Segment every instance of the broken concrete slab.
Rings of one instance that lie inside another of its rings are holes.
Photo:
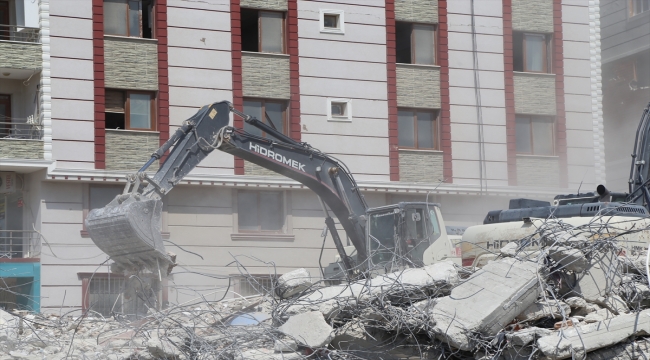
[[[620,344],[588,353],[588,360],[633,360],[646,359],[650,358],[650,339],[639,339],[632,342]]]
[[[240,353],[235,356],[235,359],[240,360],[295,360],[304,359],[303,356],[295,352],[291,353],[286,352],[280,353],[274,353],[274,350],[270,349],[254,349],[246,351]]]
[[[597,311],[587,314],[584,318],[584,322],[587,323],[593,323],[616,317],[615,316],[615,315],[607,309],[601,309]]]
[[[556,246],[549,248],[549,255],[557,264],[560,268],[568,270],[568,271],[581,272],[585,270],[589,264],[589,263],[582,251],[575,249],[559,246]]]
[[[289,272],[279,277],[277,282],[276,295],[282,299],[287,299],[307,289],[312,286],[311,277],[308,271],[304,268],[300,268]]]
[[[587,268],[581,273],[577,274],[575,283],[572,290],[568,291],[568,296],[579,296],[590,302],[598,302],[600,298],[604,298],[613,292],[614,288],[622,283],[622,268],[615,253],[610,251],[603,251],[601,252],[594,252]]]
[[[531,262],[521,261],[511,258],[507,258],[496,261],[492,261],[472,275],[464,282],[453,289],[450,296],[439,299],[435,307],[430,311],[430,315],[435,323],[432,336],[462,350],[471,350],[474,345],[473,340],[476,332],[491,336],[495,335],[525,309],[536,301],[541,289],[539,283],[538,264]]]
[[[506,334],[506,339],[514,345],[519,347],[528,345],[540,337],[550,335],[553,331],[548,329],[535,327],[530,327],[512,333]]]
[[[297,341],[301,345],[313,348],[319,348],[327,346],[331,341],[333,337],[333,330],[331,326],[326,323],[322,313],[313,311],[292,316],[287,322],[278,328],[278,330]]]
[[[542,337],[536,342],[539,349],[546,358],[550,360],[559,360],[573,357],[580,359],[584,358],[588,352],[607,347],[616,344],[633,335],[646,335],[650,334],[650,310],[645,310],[638,313],[621,315],[602,321],[595,323],[566,328],[560,331],[555,331],[553,334]]]
[[[516,317],[520,321],[533,321],[548,317],[552,317],[556,319],[570,316],[570,306],[561,301],[553,300],[539,300],[529,306],[520,314]]]

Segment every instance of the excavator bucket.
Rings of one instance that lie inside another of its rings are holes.
[[[118,195],[118,196],[105,207],[91,210],[86,220],[86,227],[93,242],[114,261],[125,270],[141,270],[145,268],[155,271],[161,270],[165,272],[173,262],[165,251],[161,233],[162,200],[150,199],[131,194]]]

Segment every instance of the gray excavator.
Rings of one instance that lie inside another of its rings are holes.
[[[319,198],[325,214],[324,237],[329,230],[338,254],[338,261],[327,266],[324,271],[326,277],[331,279],[356,278],[406,267],[416,267],[447,259],[460,263],[460,250],[449,240],[438,204],[422,202],[407,202],[369,209],[351,173],[343,163],[303,142],[298,142],[278,131],[267,115],[268,124],[237,110],[228,102],[217,102],[204,107],[184,123],[138,172],[128,176],[124,191],[103,208],[91,210],[86,220],[86,225],[92,241],[114,261],[119,268],[128,271],[147,269],[164,273],[173,266],[173,258],[166,252],[161,232],[162,197],[167,194],[193,169],[215,149],[231,154],[297,181],[312,190]],[[241,117],[249,125],[261,131],[262,136],[229,126],[230,112]],[[330,212],[334,214],[353,246],[344,247]],[[168,151],[168,155],[156,173],[151,178],[145,171]]]

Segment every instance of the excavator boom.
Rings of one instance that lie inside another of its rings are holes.
[[[364,244],[366,204],[353,178],[344,164],[304,143],[300,143],[279,132],[272,127],[235,109],[227,102],[218,102],[202,108],[182,125],[166,143],[152,155],[150,160],[135,174],[128,176],[124,192],[103,208],[91,210],[86,220],[86,227],[94,243],[121,267],[136,270],[147,268],[157,271],[168,268],[174,262],[165,251],[161,234],[162,197],[166,194],[216,148],[291,178],[313,190],[337,217],[357,251],[359,261],[366,260],[366,248]],[[229,126],[230,112],[242,117],[249,124],[263,131],[268,137],[260,137]],[[149,177],[145,172],[150,165],[161,159],[169,149],[168,157],[153,177]],[[339,239],[336,247],[345,263],[349,262]],[[330,220],[328,226],[331,232],[337,231]]]

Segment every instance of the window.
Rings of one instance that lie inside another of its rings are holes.
[[[277,53],[285,53],[285,36],[284,13],[278,12],[261,11],[250,9],[241,9],[241,27],[242,51]]]
[[[256,275],[238,276],[234,277],[235,283],[235,292],[242,296],[251,296],[263,294],[269,294],[274,289],[278,276],[269,274],[267,275]]]
[[[153,4],[152,0],[104,0],[104,32],[108,35],[114,35],[147,38],[152,38],[153,11]]]
[[[156,130],[155,101],[155,96],[149,92],[111,90],[105,90],[105,129],[149,130]]]
[[[148,278],[143,276],[127,279],[122,276],[116,274],[88,273],[79,273],[78,276],[82,282],[82,306],[84,311],[90,310],[99,313],[104,316],[108,317],[115,313],[125,315],[131,318],[140,318],[146,316],[147,312],[149,308],[160,309],[157,296],[160,291],[160,283],[157,278]]]
[[[396,22],[396,62],[401,63],[430,65],[436,64],[435,53],[435,26],[432,25]]]
[[[343,121],[351,121],[352,117],[352,108],[350,99],[328,99],[328,120]]]
[[[123,193],[124,186],[96,185],[90,185],[89,188],[89,208],[90,210],[104,207],[114,199],[118,195]]]
[[[7,26],[2,25],[10,25],[10,16],[9,1],[0,1],[0,40],[10,40],[11,28]]]
[[[253,116],[282,133],[288,136],[287,109],[286,101],[276,101],[257,99],[244,99],[244,113]],[[254,135],[265,137],[267,134],[261,130],[245,122],[244,127],[245,131]]]
[[[285,225],[284,194],[280,191],[237,191],[238,219],[238,224],[239,232],[265,232],[282,233]]]
[[[12,117],[11,110],[11,95],[6,95],[0,94],[0,137],[5,137],[11,135],[11,115]]]
[[[541,34],[513,32],[513,51],[514,71],[525,72],[552,73],[552,66],[551,35],[547,34]]]
[[[628,8],[629,10],[629,17],[632,17],[640,14],[644,12],[650,11],[650,0],[628,0],[629,2]]]
[[[330,10],[320,9],[320,31],[328,33],[337,33],[344,34],[344,12],[340,10]]]
[[[431,111],[398,109],[398,143],[400,148],[430,149],[433,150],[438,148],[437,112]]]
[[[516,150],[518,154],[543,155],[554,155],[554,123],[553,119],[548,117],[532,116],[516,115]]]

